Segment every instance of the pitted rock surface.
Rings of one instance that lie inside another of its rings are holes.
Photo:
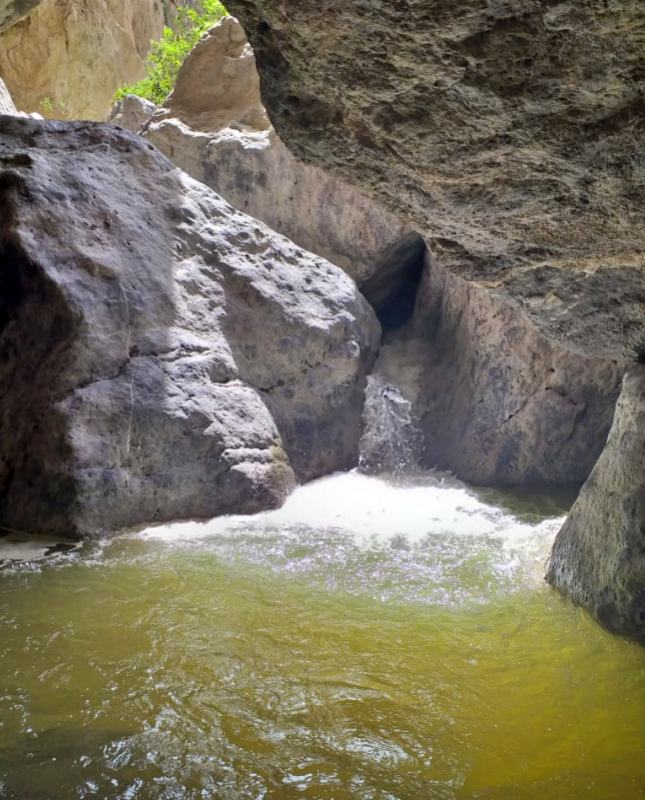
[[[383,202],[393,212],[423,234],[441,265],[472,281],[492,288],[521,305],[549,337],[585,355],[637,359],[645,353],[645,229],[641,223],[645,198],[645,116],[643,112],[643,53],[645,49],[645,7],[634,0],[582,0],[578,2],[417,0],[369,3],[358,0],[230,0],[228,7],[242,22],[257,56],[265,105],[280,136],[297,157],[331,171]]]
[[[228,205],[218,195],[181,172],[145,140],[105,124],[43,122],[6,116],[0,118],[0,336],[2,404],[0,410],[0,525],[58,535],[90,535],[153,521],[253,511],[278,505],[294,483],[356,463],[365,377],[376,353],[381,331],[372,310],[342,270],[309,253]]]

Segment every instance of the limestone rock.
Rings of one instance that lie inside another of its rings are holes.
[[[44,0],[0,0],[0,33],[15,24],[23,18],[39,5]]]
[[[556,540],[550,560],[547,578],[553,585],[571,595],[575,601],[590,609],[607,628],[645,643],[645,366],[636,366],[626,375],[607,445]]]
[[[29,16],[0,35],[0,73],[7,85],[18,108],[28,112],[37,112],[49,117],[65,119],[105,119],[109,112],[116,89],[141,78],[145,74],[144,63],[151,41],[160,37],[164,24],[164,5],[158,0],[43,0]]]
[[[643,46],[642,6],[629,0],[585,0],[545,3],[534,0],[481,0],[376,3],[308,0],[230,0],[227,8],[241,20],[256,53],[265,104],[280,136],[296,157],[330,171],[375,198],[424,236],[442,267],[518,302],[548,337],[588,356],[634,359],[645,352],[645,229],[641,223],[645,194],[642,62]]]
[[[208,188],[187,177],[144,140],[112,127],[86,123],[56,123],[2,116],[0,122],[0,281],[2,285],[0,312],[0,525],[55,535],[91,535],[145,522],[258,510],[279,504],[296,479],[306,479],[356,463],[364,377],[373,361],[380,333],[372,310],[343,271],[306,252],[230,206]]]
[[[163,107],[142,124],[139,112],[127,119],[120,105],[113,112],[112,121],[143,134],[185,171],[214,189],[236,207],[263,221],[301,246],[326,258],[344,269],[361,284],[377,274],[396,271],[404,261],[400,258],[411,231],[410,227],[342,181],[296,159],[281,141],[271,126],[261,101],[259,80],[254,55],[238,22],[230,16],[220,21],[195,47],[181,68],[174,90]],[[137,101],[129,100],[127,107],[134,110]]]

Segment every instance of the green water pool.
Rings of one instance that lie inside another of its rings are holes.
[[[81,798],[165,799],[346,798],[370,799],[631,800],[645,797],[645,650],[608,634],[542,582],[544,560],[563,511],[549,500],[498,504],[455,483],[430,480],[403,485],[352,474],[331,478],[300,490],[280,513],[136,532],[39,563],[15,565],[0,572],[0,798],[26,800]]]

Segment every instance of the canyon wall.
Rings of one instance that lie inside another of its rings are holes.
[[[0,35],[0,75],[7,85],[19,109],[53,118],[103,120],[108,116],[116,89],[144,77],[144,61],[149,51],[151,40],[159,38],[175,4],[154,0],[43,0],[39,3],[17,3],[16,7],[32,11]]]
[[[641,222],[645,196],[645,126],[642,110],[643,27],[640,6],[630,0],[545,3],[534,1],[437,0],[374,4],[336,0],[230,0],[227,8],[240,19],[256,53],[265,105],[280,137],[296,156],[341,177],[375,199],[425,236],[430,248],[443,267],[515,300],[549,338],[585,355],[633,360],[645,354],[645,230]]]
[[[0,0],[0,32],[4,31],[25,17],[30,12],[36,8],[44,0]]]

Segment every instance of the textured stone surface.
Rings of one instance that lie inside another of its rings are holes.
[[[142,78],[145,72],[144,60],[149,51],[150,40],[160,37],[164,23],[164,4],[158,0],[44,0],[29,16],[0,35],[0,75],[5,81],[18,108],[27,112],[37,112],[49,117],[63,119],[105,119],[109,113],[116,88]]]
[[[373,196],[423,234],[443,267],[516,300],[549,337],[588,355],[632,358],[645,352],[645,229],[642,223],[645,189],[642,55],[645,47],[644,5],[629,0],[584,0],[560,3],[517,0],[412,0],[408,2],[370,3],[357,0],[230,0],[227,7],[242,21],[258,59],[265,103],[279,135],[298,157],[332,171]]]
[[[55,534],[93,534],[143,522],[259,509],[279,504],[294,481],[350,466],[356,462],[365,372],[371,367],[380,333],[372,310],[343,271],[306,252],[242,213],[177,169],[147,142],[115,128],[87,123],[49,123],[4,116],[0,120],[0,297],[0,525]]]
[[[40,4],[44,0],[0,0],[0,33],[18,22]]]
[[[7,114],[11,115],[16,113],[16,109],[10,94],[1,78],[0,79],[0,114]]]
[[[114,109],[112,122],[142,133],[185,171],[213,188],[236,207],[259,219],[302,246],[342,267],[361,284],[376,274],[396,272],[405,259],[400,252],[406,248],[410,227],[342,181],[296,159],[284,145],[270,125],[261,101],[259,81],[253,53],[238,22],[230,17],[224,19],[195,47],[180,71],[175,89],[164,106],[146,124],[140,102],[130,97]]]
[[[601,622],[612,631],[627,635],[645,643],[645,367],[638,366],[626,374],[607,445],[556,540],[550,560],[547,578],[553,585],[571,595],[575,601],[590,609]]]
[[[524,312],[508,299],[463,279],[428,259],[418,295],[415,316],[403,332],[388,336],[374,371],[384,384],[396,384],[412,404],[413,417],[424,438],[424,465],[450,470],[463,479],[480,485],[531,484],[583,484],[602,450],[610,425],[625,363],[579,355],[547,340]]]

